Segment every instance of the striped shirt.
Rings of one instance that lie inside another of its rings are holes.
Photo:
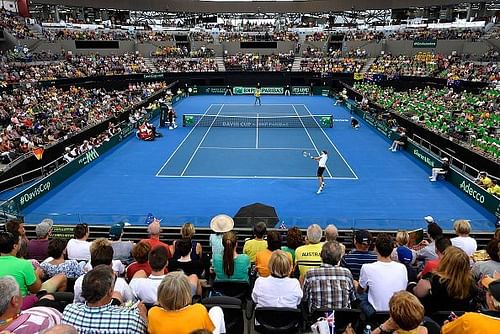
[[[20,334],[29,334],[38,333],[55,326],[61,323],[62,315],[60,312],[55,309],[48,307],[34,307],[21,312],[21,314],[3,330],[6,332]]]
[[[367,251],[354,250],[349,253],[344,255],[341,260],[340,265],[350,270],[352,274],[354,280],[359,280],[360,272],[362,265],[365,264],[372,263],[377,261],[377,254]]]
[[[333,266],[329,264],[323,264],[318,268],[312,268],[308,270],[306,274],[303,288],[304,292],[303,301],[307,302],[310,313],[319,308],[337,309],[340,308],[351,308],[351,302],[355,300],[355,290],[352,275],[348,269],[337,266]]]
[[[62,323],[74,326],[80,334],[124,334],[147,333],[146,323],[140,316],[137,308],[128,308],[111,305],[111,303],[100,307],[90,307],[85,304],[79,303],[70,304],[64,309]]]

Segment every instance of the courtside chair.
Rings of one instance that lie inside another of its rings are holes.
[[[201,302],[209,311],[213,306],[218,306],[222,308],[224,315],[226,330],[226,334],[243,334],[245,327],[245,322],[243,314],[243,308],[242,303],[240,299],[234,297],[224,296],[216,296],[202,299]]]
[[[212,285],[212,290],[226,296],[234,297],[240,299],[244,304],[248,298],[250,294],[250,287],[248,282],[244,281],[214,281]]]
[[[254,328],[256,332],[264,334],[284,334],[301,333],[302,325],[302,313],[300,309],[292,308],[264,307],[260,307],[254,309],[255,319],[255,323]]]

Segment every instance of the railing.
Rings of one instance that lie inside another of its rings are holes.
[[[359,229],[382,230],[393,231],[401,229],[411,230],[425,227],[423,217],[412,219],[378,219],[356,218],[319,217],[307,216],[280,216],[277,223],[268,222],[268,226],[278,228],[290,228],[296,226],[304,228],[312,224],[317,224],[324,227],[332,223],[339,228],[348,230]],[[42,220],[46,218],[52,218],[57,225],[73,225],[81,223],[97,226],[106,226],[108,227],[117,222],[126,222],[133,226],[146,227],[147,213],[140,215],[117,213],[45,213],[35,212],[24,215],[24,220],[26,224],[37,224]],[[181,226],[186,222],[191,222],[198,227],[208,227],[212,216],[186,215],[163,215],[160,213],[155,213],[156,218],[161,219],[161,225],[171,227]],[[269,217],[242,217],[236,220],[235,227],[251,228],[256,222],[270,220]],[[492,231],[495,225],[490,221],[486,219],[472,220],[473,229],[476,231]],[[452,230],[456,217],[441,217],[438,222],[443,229]]]
[[[475,179],[478,175],[480,171],[476,168],[465,162],[457,158],[452,156],[448,153],[437,146],[433,144],[427,140],[415,134],[412,134],[411,139],[421,147],[432,153],[436,154],[439,158],[445,157],[450,157],[450,162],[450,164],[467,175],[471,179]],[[489,175],[489,177],[498,181],[500,180],[497,176]]]

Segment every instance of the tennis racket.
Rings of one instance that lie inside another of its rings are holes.
[[[312,155],[308,152],[306,151],[304,151],[303,154],[304,157],[307,158],[313,159]]]

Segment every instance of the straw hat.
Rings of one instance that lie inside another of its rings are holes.
[[[234,222],[232,218],[229,216],[224,214],[220,214],[214,217],[213,217],[211,221],[210,222],[210,227],[214,232],[218,233],[222,233],[227,232],[232,230],[234,226]]]

